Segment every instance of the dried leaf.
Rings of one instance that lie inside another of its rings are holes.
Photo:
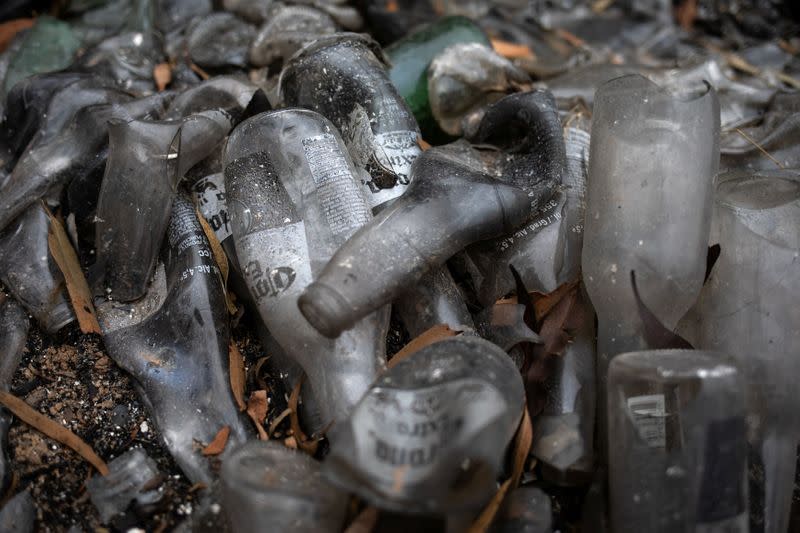
[[[612,5],[614,0],[597,0],[592,3],[591,8],[593,12],[599,14],[603,12]]]
[[[269,437],[263,426],[264,421],[266,417],[268,408],[267,394],[267,390],[259,390],[252,392],[247,403],[247,415],[253,420],[259,435],[259,440],[269,440]]]
[[[696,20],[698,10],[697,5],[697,0],[683,0],[678,6],[676,10],[676,18],[680,26],[687,31],[691,30],[694,24],[695,18]]]
[[[345,533],[371,533],[376,527],[379,516],[379,510],[372,506],[367,506],[362,510],[350,524],[344,532]]]
[[[62,273],[65,279],[68,293],[82,333],[101,333],[92,301],[92,296],[74,249],[60,221],[47,209],[46,205],[42,203],[50,221],[48,232],[48,243],[50,252]]]
[[[213,230],[198,209],[196,208],[195,214],[205,234],[213,253],[215,261],[219,269],[222,279],[223,287],[226,298],[226,304],[230,315],[234,315],[238,312],[236,306],[233,302],[227,287],[227,283],[229,274],[229,264],[226,253]]]
[[[235,342],[231,340],[229,346],[229,365],[230,383],[233,395],[237,405],[240,411],[244,411],[246,407],[244,400],[245,386],[246,378],[243,358]]]
[[[88,462],[102,475],[106,475],[110,472],[105,462],[94,452],[92,448],[73,432],[35,410],[21,399],[5,391],[0,391],[0,403],[9,409],[15,416],[45,435],[63,444],[76,452]]]
[[[539,334],[543,342],[543,355],[563,355],[564,352],[570,339],[570,331],[574,329],[574,325],[570,322],[575,312],[575,306],[578,300],[578,287],[576,284],[570,291],[564,294],[550,311],[543,319],[541,328]]]
[[[386,4],[385,9],[388,13],[394,13],[398,12],[399,8],[399,6],[397,0],[388,0]]]
[[[164,91],[172,80],[172,67],[167,61],[156,65],[153,70],[153,79],[159,92]]]
[[[270,425],[268,432],[268,436],[272,437],[275,431],[278,426],[286,417],[291,415],[292,411],[290,408],[286,408],[278,417],[276,417]]]
[[[582,39],[576,35],[564,29],[559,28],[555,30],[556,35],[568,43],[572,46],[576,48],[580,48],[586,46],[586,42]]]
[[[203,456],[215,456],[221,454],[225,449],[230,433],[230,427],[226,425],[221,428],[214,438],[201,452]]]
[[[519,44],[498,39],[491,39],[491,43],[494,50],[500,55],[508,59],[517,59],[521,58],[530,59],[535,59],[536,57],[533,51],[527,45]]]
[[[690,343],[674,332],[668,329],[649,309],[643,301],[640,296],[636,282],[635,272],[631,270],[630,277],[639,315],[644,324],[644,337],[650,349],[694,349]]]
[[[204,80],[206,80],[210,79],[210,75],[204,70],[193,62],[189,62],[189,68]]]
[[[518,485],[533,441],[533,433],[530,415],[525,408],[514,442],[514,455],[512,473],[511,477],[504,482],[469,529],[468,533],[485,533],[490,527],[503,503],[508,492]]]
[[[438,324],[425,331],[413,339],[388,361],[387,367],[392,368],[402,360],[425,347],[434,343],[460,334],[461,331],[452,330],[447,324]]]
[[[6,50],[13,40],[16,35],[21,31],[28,29],[33,26],[34,22],[35,22],[33,18],[22,18],[8,21],[0,24],[0,53]]]
[[[417,142],[418,145],[422,151],[426,151],[431,148],[431,144],[430,144],[426,141],[420,137]]]
[[[564,283],[548,294],[544,294],[537,292],[532,292],[531,296],[534,302],[535,316],[537,323],[541,323],[542,319],[551,312],[556,305],[566,296],[576,290],[581,281],[577,279],[571,282]]]
[[[309,439],[300,427],[298,411],[299,403],[299,398],[302,385],[305,380],[305,373],[302,378],[298,380],[293,389],[290,397],[288,406],[291,410],[290,420],[290,424],[293,434],[300,449],[313,456],[316,452],[319,444],[319,439]]]

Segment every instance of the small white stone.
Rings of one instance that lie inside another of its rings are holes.
[[[140,425],[140,431],[143,433],[148,433],[149,431],[149,427],[147,421],[143,421]]]

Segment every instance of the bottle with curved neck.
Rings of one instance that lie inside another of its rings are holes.
[[[302,318],[297,304],[298,298],[343,243],[372,217],[369,204],[344,144],[333,125],[321,115],[309,110],[284,109],[258,115],[247,120],[234,130],[228,141],[224,157],[226,192],[237,256],[251,294],[267,327],[286,353],[303,367],[320,405],[325,423],[343,420],[383,367],[388,316],[385,309],[369,314],[336,342],[323,337]]]
[[[138,390],[156,422],[168,449],[190,481],[210,483],[214,476],[206,458],[195,452],[195,441],[210,443],[223,426],[230,426],[229,446],[247,439],[247,432],[233,398],[228,371],[228,356],[230,333],[222,279],[192,203],[180,194],[174,201],[161,255],[163,266],[159,266],[143,298],[131,304],[111,300],[100,303],[97,308],[106,347],[111,358],[134,378]]]
[[[362,317],[392,301],[407,287],[418,282],[428,272],[439,266],[468,244],[502,234],[521,224],[527,217],[531,200],[524,190],[491,177],[466,164],[457,152],[448,147],[431,148],[417,158],[413,166],[414,179],[406,193],[357,232],[339,248],[314,282],[304,290],[299,302],[303,315],[324,335],[335,338],[358,322]]]
[[[794,470],[800,422],[800,405],[794,392],[795,382],[800,372],[800,307],[796,304],[800,298],[800,172],[793,170],[759,171],[738,170],[720,175],[717,179],[712,241],[721,245],[720,254],[696,304],[679,325],[679,331],[697,346],[727,352],[737,359],[745,373],[749,398],[748,415],[751,466],[764,474],[750,479],[751,531],[782,532],[788,528],[794,481]]]
[[[719,107],[715,92],[708,86],[678,94],[667,92],[638,74],[609,81],[598,89],[595,99],[590,150],[585,233],[582,257],[583,279],[598,316],[598,379],[600,398],[605,396],[605,378],[609,361],[618,354],[647,348],[630,281],[630,273],[634,270],[642,299],[667,328],[673,328],[694,302],[701,287],[705,270],[712,201],[712,184],[719,157]],[[600,437],[603,443],[604,416],[600,415]]]

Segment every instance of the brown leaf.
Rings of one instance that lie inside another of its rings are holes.
[[[254,422],[259,435],[259,440],[269,440],[269,437],[263,426],[264,421],[266,417],[268,408],[267,395],[266,390],[259,390],[252,392],[247,403],[247,414]]]
[[[298,380],[293,389],[290,397],[288,406],[291,410],[290,421],[292,432],[300,449],[313,456],[316,452],[319,444],[319,439],[309,439],[302,430],[299,421],[298,409],[299,403],[299,397],[303,382],[305,381],[305,373],[302,378]]]
[[[691,30],[697,15],[698,10],[697,5],[697,0],[683,0],[676,9],[676,18],[680,26],[687,31]]]
[[[533,431],[530,416],[525,408],[514,442],[514,455],[512,473],[511,477],[505,481],[470,527],[467,533],[485,533],[490,527],[502,505],[508,492],[517,486],[523,472],[524,466],[529,454],[533,439]]]
[[[195,214],[205,234],[211,248],[222,279],[223,287],[226,299],[226,304],[231,315],[235,315],[237,311],[236,305],[233,302],[227,287],[227,283],[229,274],[229,263],[225,252],[215,233],[198,209],[196,207]]]
[[[548,294],[543,294],[539,292],[531,292],[535,313],[536,322],[541,323],[542,319],[551,312],[556,305],[566,296],[577,289],[580,283],[579,278],[571,282],[564,283]]]
[[[422,151],[426,151],[431,148],[431,144],[430,144],[426,141],[420,137],[417,142],[418,145]]]
[[[661,321],[646,305],[641,298],[636,282],[635,272],[631,270],[630,277],[632,286],[640,318],[644,324],[644,336],[650,350],[651,349],[694,349],[691,344],[676,333],[668,329]]]
[[[345,530],[344,533],[370,533],[375,529],[379,515],[379,510],[372,506],[367,506],[361,511]]]
[[[244,360],[235,342],[231,338],[229,346],[229,367],[230,383],[233,395],[237,405],[240,411],[244,411],[246,407],[244,400],[245,385],[246,379],[245,375]]]
[[[106,475],[110,472],[105,462],[94,452],[92,448],[73,432],[35,410],[21,399],[5,391],[0,391],[0,403],[9,409],[15,416],[45,435],[63,444],[76,452],[94,467],[102,475]]]
[[[385,10],[390,13],[394,13],[398,12],[399,8],[399,6],[397,0],[388,0],[385,6]]]
[[[203,456],[213,456],[221,454],[225,449],[230,433],[230,427],[226,425],[221,428],[214,438],[201,452]]]
[[[268,432],[268,436],[272,437],[275,431],[278,426],[286,417],[291,415],[292,411],[290,408],[286,408],[278,417],[276,417],[270,425]]]
[[[210,79],[210,75],[204,70],[193,62],[190,62],[189,65],[190,69],[201,77],[201,79],[206,80]]]
[[[517,59],[522,58],[531,59],[535,59],[536,57],[533,51],[526,45],[515,43],[493,38],[491,41],[492,47],[496,53],[508,59]]]
[[[164,91],[172,80],[172,66],[167,62],[163,62],[156,65],[153,70],[153,79],[159,92]]]
[[[547,355],[563,355],[570,338],[569,332],[572,328],[569,324],[574,312],[574,308],[578,298],[577,284],[571,291],[563,295],[563,296],[543,319],[541,329],[539,334],[543,341],[543,352]]]
[[[451,330],[447,324],[438,324],[425,331],[413,339],[388,361],[387,367],[392,368],[405,358],[427,346],[448,338],[459,335],[461,331]]]
[[[28,29],[33,26],[34,22],[35,22],[33,18],[21,18],[8,21],[0,24],[0,53],[6,50],[13,40],[16,35],[21,31]]]
[[[43,207],[48,215],[50,222],[48,232],[48,243],[50,252],[62,273],[65,279],[68,293],[82,333],[101,333],[92,301],[92,296],[74,249],[60,221],[47,208],[43,201]]]

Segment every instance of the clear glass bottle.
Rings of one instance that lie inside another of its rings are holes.
[[[320,463],[303,453],[286,447],[282,444],[270,441],[251,441],[234,450],[223,462],[221,471],[222,495],[225,512],[234,532],[251,533],[266,531],[287,531],[308,533],[341,531],[348,507],[348,495],[326,482],[322,475]]]
[[[256,302],[262,319],[272,335],[288,355],[303,367],[319,404],[324,423],[345,419],[385,364],[385,338],[388,325],[388,307],[378,308],[335,341],[322,336],[301,316],[297,301],[301,293],[315,279],[339,247],[372,217],[369,204],[345,145],[333,124],[317,112],[289,108],[257,115],[241,123],[229,137],[224,157],[226,193],[237,257],[252,299]]]
[[[598,316],[598,380],[600,399],[605,396],[605,379],[609,362],[616,354],[647,348],[630,281],[631,271],[635,271],[640,294],[653,313],[669,328],[673,328],[694,302],[703,283],[712,204],[712,186],[719,159],[719,107],[715,92],[706,83],[699,88],[686,88],[683,93],[668,92],[639,75],[629,75],[606,82],[596,93],[591,135],[585,231],[582,256],[583,280]],[[599,441],[604,442],[604,416],[600,414]]]
[[[608,379],[608,433],[610,512],[613,531],[683,532],[747,532],[747,458],[744,381],[737,368],[726,356],[713,352],[689,350],[653,350],[620,354],[611,361]]]
[[[718,175],[711,243],[720,243],[720,254],[694,308],[681,322],[679,331],[700,348],[724,351],[735,357],[746,374],[748,393],[748,421],[751,469],[751,531],[785,532],[788,527],[794,479],[796,449],[800,427],[800,402],[793,390],[800,371],[800,244],[800,172],[793,170],[770,171],[736,171]]]

